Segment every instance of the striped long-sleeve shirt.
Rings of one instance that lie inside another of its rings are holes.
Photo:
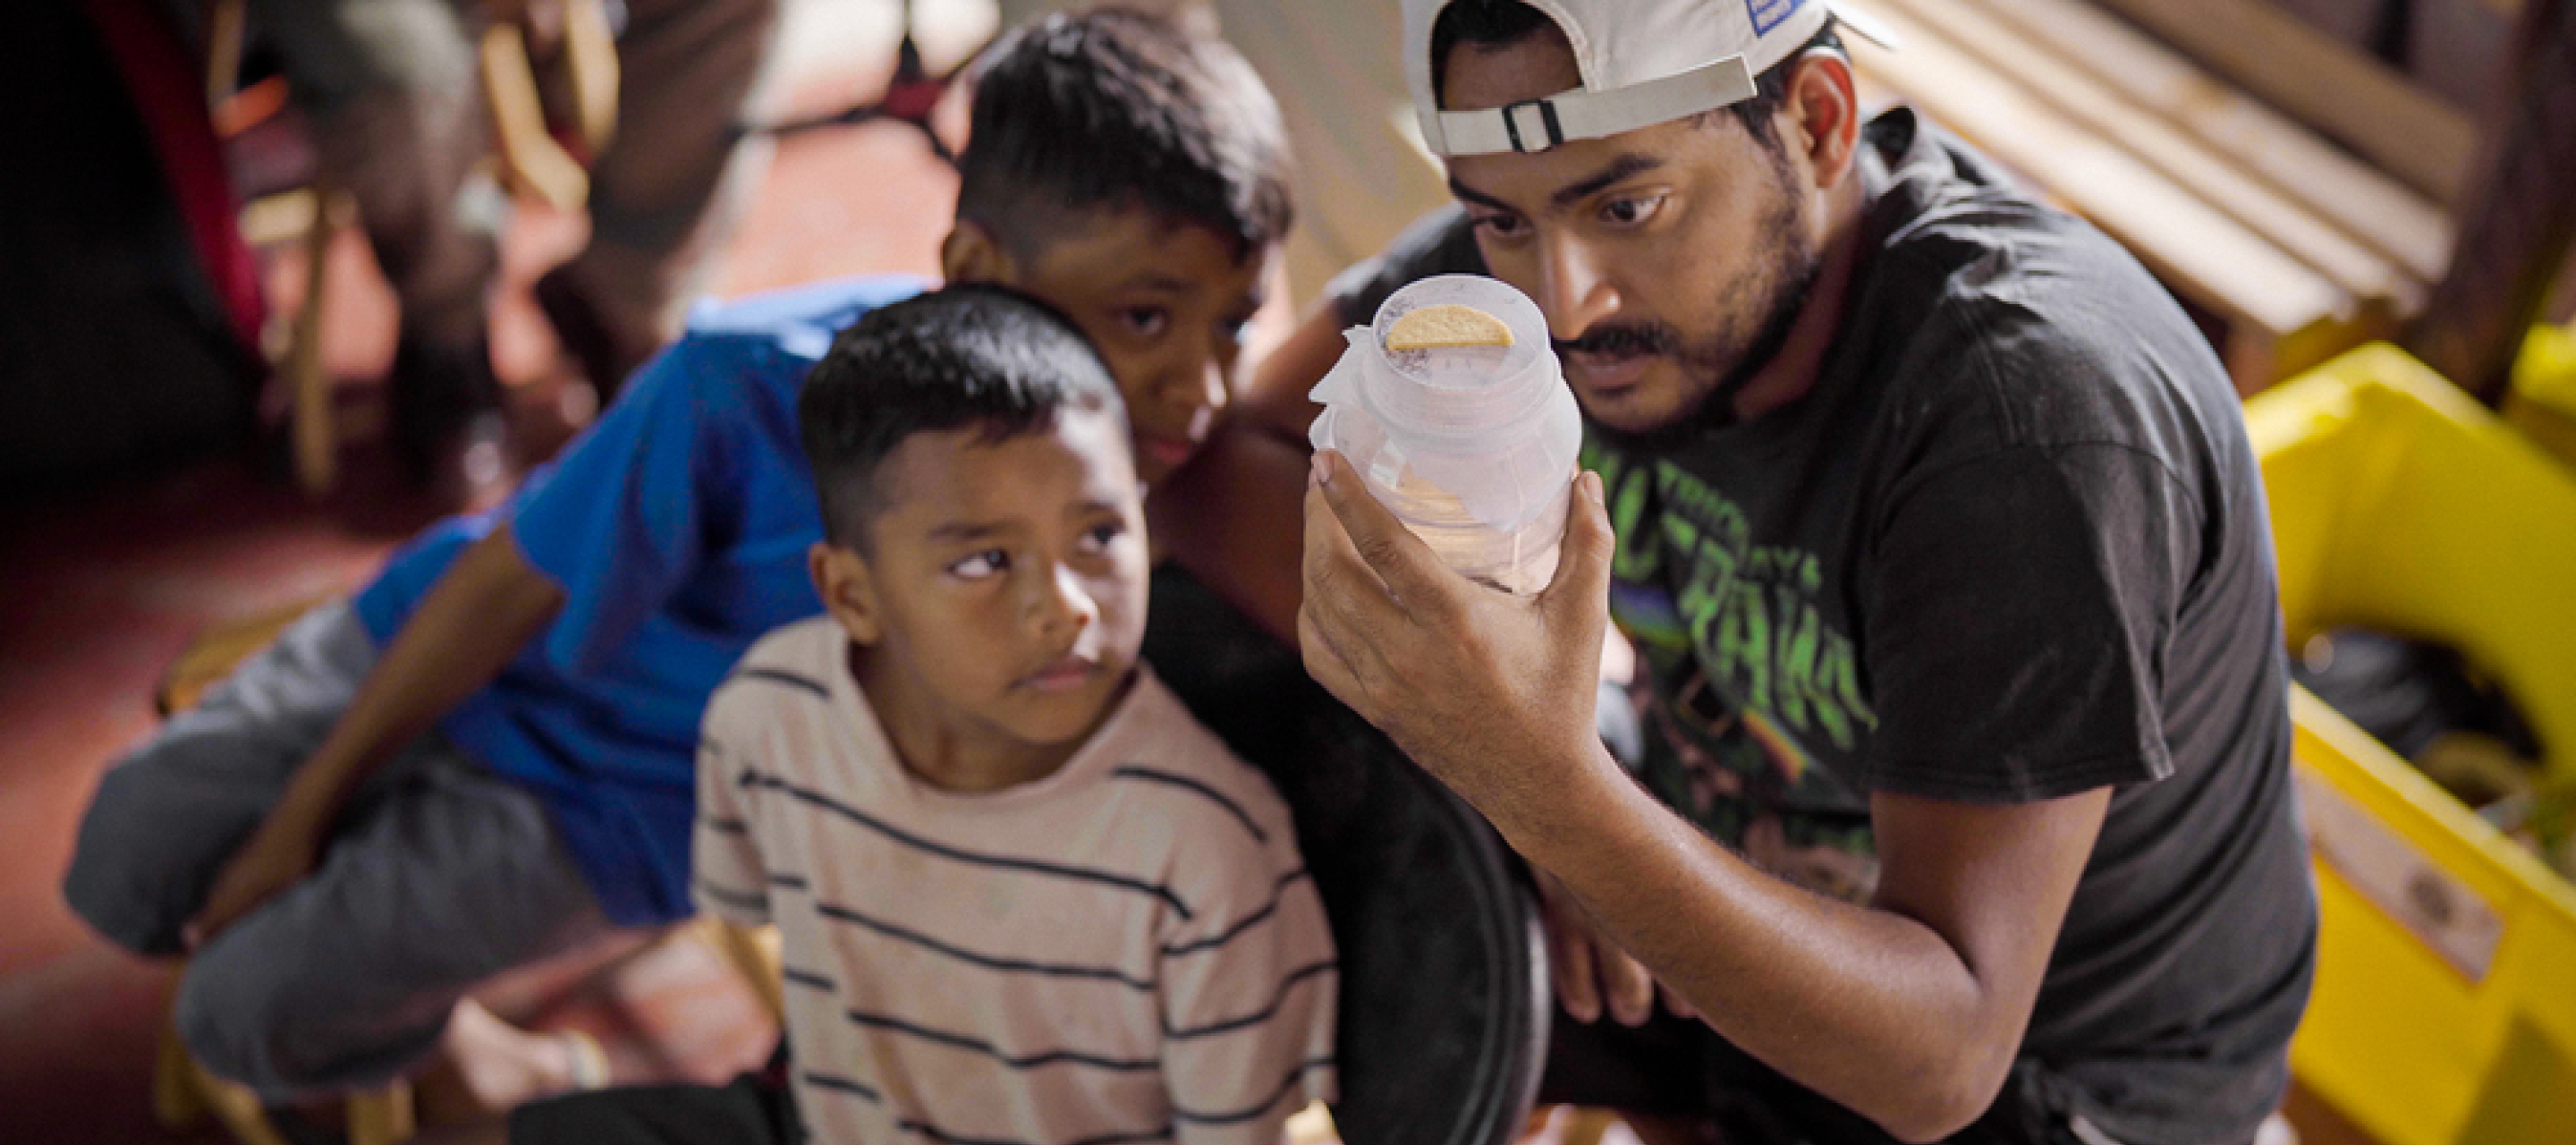
[[[1322,905],[1296,847],[1286,807],[1264,778],[1210,735],[1147,670],[1091,739],[1055,775],[996,794],[942,793],[909,776],[846,667],[846,636],[827,617],[782,628],[755,647],[709,705],[700,753],[694,892],[702,908],[739,922],[779,925],[786,969],[785,1006],[798,1110],[816,1140],[873,1145],[1110,1145],[1127,1142],[1276,1144],[1289,1114],[1332,1091],[1337,965]]]

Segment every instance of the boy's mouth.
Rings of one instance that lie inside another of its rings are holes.
[[[1174,469],[1185,463],[1196,452],[1197,444],[1187,439],[1140,432],[1136,436],[1136,447],[1141,457],[1167,470]]]
[[[1021,685],[1033,691],[1049,695],[1071,693],[1088,685],[1104,671],[1103,666],[1097,661],[1069,652],[1021,679]]]

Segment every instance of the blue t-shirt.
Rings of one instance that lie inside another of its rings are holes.
[[[925,290],[918,279],[881,277],[822,284],[698,311],[684,337],[636,375],[621,398],[551,466],[533,472],[507,502],[488,512],[443,520],[413,540],[355,600],[356,612],[381,647],[460,552],[508,519],[525,558],[567,594],[560,616],[491,683],[470,697],[439,724],[453,741],[499,774],[536,790],[610,919],[625,926],[658,925],[691,914],[687,884],[694,799],[694,753],[701,717],[713,689],[760,635],[821,610],[807,572],[807,552],[820,537],[820,513],[798,436],[796,404],[804,377],[838,332],[867,312]]]

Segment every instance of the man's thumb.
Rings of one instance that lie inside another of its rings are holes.
[[[1575,616],[1605,613],[1615,540],[1607,513],[1600,475],[1586,470],[1576,476],[1558,563],[1552,581],[1541,597],[1541,606],[1552,612]]]

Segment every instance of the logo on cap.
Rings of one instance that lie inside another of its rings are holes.
[[[1804,0],[1745,0],[1748,16],[1756,35],[1765,35],[1793,15],[1803,6]]]

